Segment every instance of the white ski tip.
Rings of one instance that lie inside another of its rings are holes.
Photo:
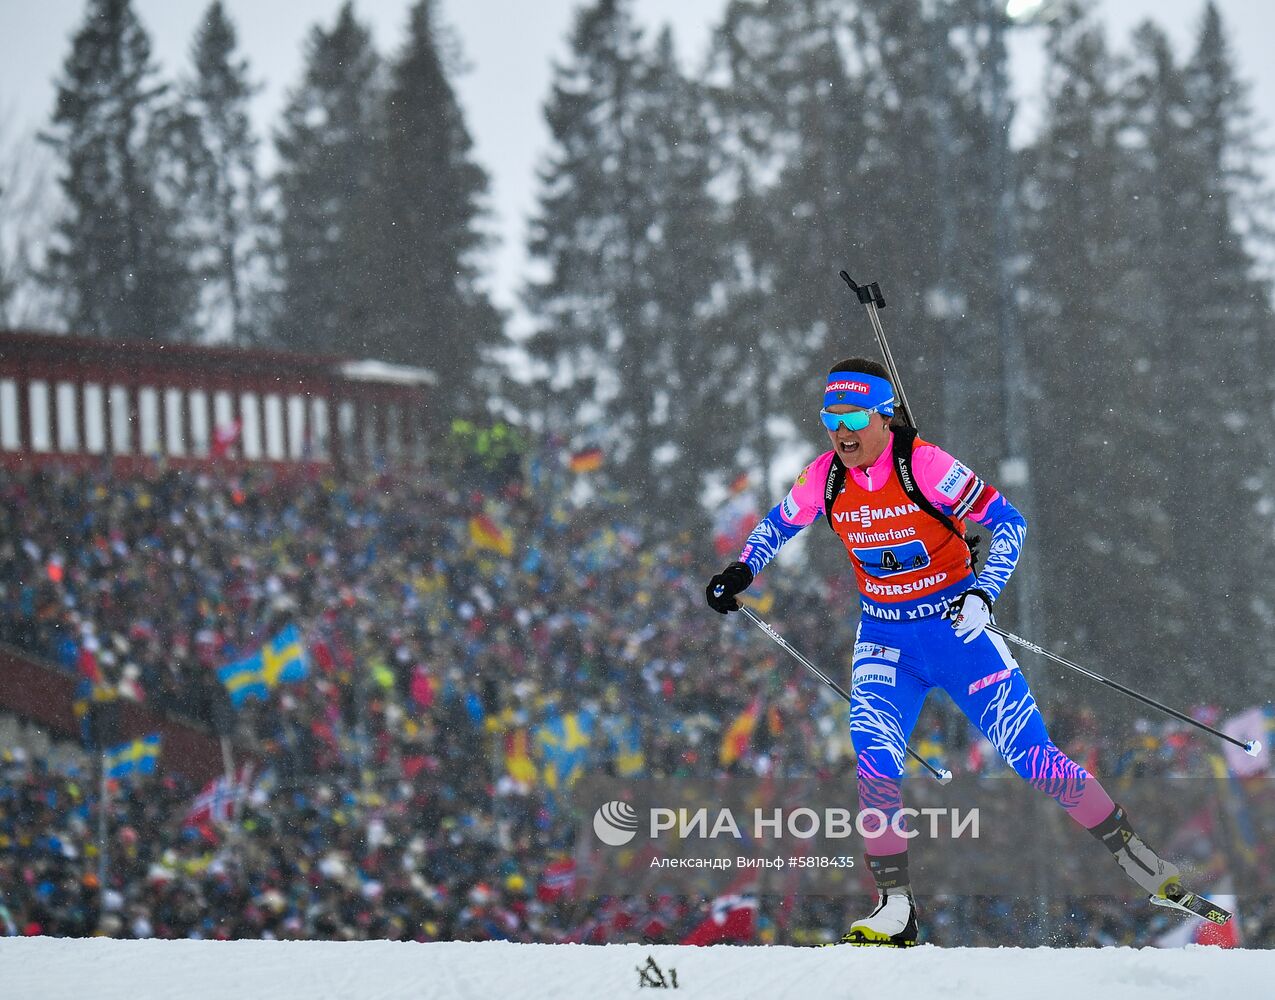
[[[937,779],[941,785],[947,785],[952,781],[953,777],[952,772],[946,769],[942,769],[939,774]]]
[[[1255,757],[1261,752],[1262,744],[1260,740],[1251,740],[1245,745],[1245,750],[1248,755]]]

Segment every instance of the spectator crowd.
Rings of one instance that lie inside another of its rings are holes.
[[[107,468],[0,471],[0,641],[75,675],[94,705],[129,698],[157,713],[223,734],[256,770],[228,821],[190,818],[197,789],[174,769],[112,783],[105,806],[107,841],[98,841],[99,797],[93,762],[57,767],[20,745],[0,747],[0,933],[86,936],[316,939],[678,941],[704,919],[709,902],[648,881],[630,896],[586,883],[575,869],[578,823],[570,788],[582,774],[683,779],[779,775],[843,781],[852,804],[853,763],[845,706],[736,615],[725,621],[703,607],[703,584],[716,561],[704,522],[669,529],[593,475],[587,488],[549,451],[492,467],[443,470],[421,480],[315,472],[166,470],[124,476]],[[1034,898],[958,896],[959,878],[926,899],[929,940],[942,944],[1149,944],[1174,922],[1132,896]],[[1174,722],[1140,722],[1133,732],[1104,727],[1092,707],[1063,703],[1047,709],[1053,738],[1076,759],[1115,783],[1211,772],[1210,750]],[[812,578],[779,562],[754,596],[814,662],[844,674],[855,637],[849,581]],[[835,940],[867,901],[866,883],[847,895],[763,895],[748,940],[799,943]],[[216,669],[251,653],[290,623],[304,636],[309,676],[233,708]],[[988,744],[951,709],[931,700],[912,746],[977,776],[1002,767]],[[1196,861],[1220,878],[1234,871],[1238,850],[1248,873],[1268,867],[1262,841],[1218,820],[1197,836]],[[1242,911],[1245,944],[1275,945],[1275,907],[1255,896]],[[1265,776],[1229,791],[1244,802],[1243,822],[1271,830],[1270,790]],[[567,757],[552,733],[581,736]]]

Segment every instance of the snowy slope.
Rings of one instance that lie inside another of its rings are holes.
[[[1231,951],[1195,946],[1180,950],[941,949],[929,946],[900,952],[837,948],[528,945],[503,943],[449,943],[177,942],[0,938],[0,996],[7,1000],[266,1000],[479,998],[587,998],[593,1000],[652,995],[640,985],[639,969],[652,957],[669,984],[676,969],[678,997],[828,998],[922,1000],[938,997],[997,1000],[1167,1000],[1229,996],[1264,997],[1275,991],[1275,952]]]

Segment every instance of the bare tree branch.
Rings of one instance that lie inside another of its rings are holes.
[[[42,269],[51,233],[58,195],[52,180],[52,152],[38,141],[34,132],[19,130],[15,113],[8,110],[0,114],[0,328],[26,328],[61,329],[65,326],[59,293],[42,279]]]

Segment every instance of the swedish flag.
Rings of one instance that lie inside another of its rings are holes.
[[[296,626],[289,625],[261,650],[262,664],[262,674],[268,687],[272,689],[282,682],[294,683],[304,680],[308,675],[308,661]]]
[[[593,721],[592,715],[587,712],[573,712],[566,715],[553,714],[537,731],[537,738],[544,761],[543,778],[546,785],[550,790],[571,787],[583,773],[591,740]]]
[[[218,677],[226,687],[233,705],[238,709],[249,698],[266,699],[269,691],[284,682],[296,682],[306,679],[309,671],[307,658],[297,628],[290,624],[253,655],[218,668]]]
[[[267,699],[268,691],[262,672],[262,655],[259,651],[248,658],[230,663],[218,669],[218,676],[227,689],[232,704],[238,710],[248,698]]]
[[[614,760],[617,774],[621,777],[634,777],[643,774],[645,766],[640,730],[636,721],[631,720],[627,726],[614,742],[615,753]]]
[[[108,778],[123,778],[138,775],[150,775],[155,773],[161,747],[161,738],[159,734],[152,734],[106,750],[104,757],[104,767]]]

